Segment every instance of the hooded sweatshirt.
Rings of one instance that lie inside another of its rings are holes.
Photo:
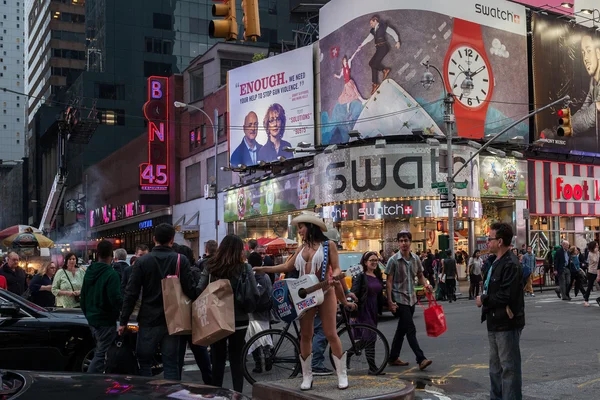
[[[122,297],[120,287],[120,278],[118,273],[108,263],[95,262],[87,269],[81,291],[81,297],[80,304],[83,312],[90,325],[94,327],[108,327],[115,326],[118,319],[122,305]]]

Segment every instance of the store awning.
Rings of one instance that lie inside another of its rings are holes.
[[[94,233],[125,226],[132,224],[138,223],[143,221],[167,215],[172,215],[172,207],[168,207],[155,211],[147,212],[128,218],[102,225],[97,226],[90,229],[90,232]]]

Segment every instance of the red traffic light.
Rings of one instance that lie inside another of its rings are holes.
[[[563,117],[565,114],[564,109],[560,109],[562,110],[559,110],[557,114],[558,114],[559,117]]]

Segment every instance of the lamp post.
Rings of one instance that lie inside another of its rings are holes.
[[[425,89],[429,89],[434,82],[434,77],[428,68],[433,68],[440,77],[444,92],[444,120],[446,127],[447,149],[447,166],[448,170],[446,182],[447,182],[448,199],[452,201],[454,197],[453,188],[453,165],[454,167],[452,142],[453,136],[453,125],[455,121],[455,116],[453,112],[454,97],[454,93],[448,93],[446,89],[446,83],[439,69],[427,61],[421,64],[426,68],[421,82]],[[448,208],[449,250],[454,257],[454,208]],[[460,87],[468,95],[473,88],[473,82],[471,78],[470,70],[461,72],[465,74],[465,78]]]
[[[213,117],[212,119],[205,111],[198,107],[181,102],[175,100],[174,105],[177,108],[191,108],[200,112],[207,118],[213,127],[214,141],[215,158],[214,162],[215,178],[215,191],[214,195],[215,205],[215,214],[214,218],[215,228],[215,240],[219,243],[218,226],[219,228],[218,211],[218,158],[217,160],[218,152],[218,127],[215,125],[214,120],[218,120],[218,110],[216,107],[214,110]]]

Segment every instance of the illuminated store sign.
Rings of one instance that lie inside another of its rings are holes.
[[[147,120],[148,126],[148,162],[140,165],[140,189],[143,191],[168,191],[169,161],[169,145],[168,141],[169,113],[168,78],[152,76],[148,78],[148,100],[144,106],[144,114]]]
[[[124,205],[118,206],[105,205],[89,212],[89,224],[90,228],[97,226],[102,225],[121,220],[146,212],[146,206],[142,205],[137,201],[135,202],[131,202]]]

